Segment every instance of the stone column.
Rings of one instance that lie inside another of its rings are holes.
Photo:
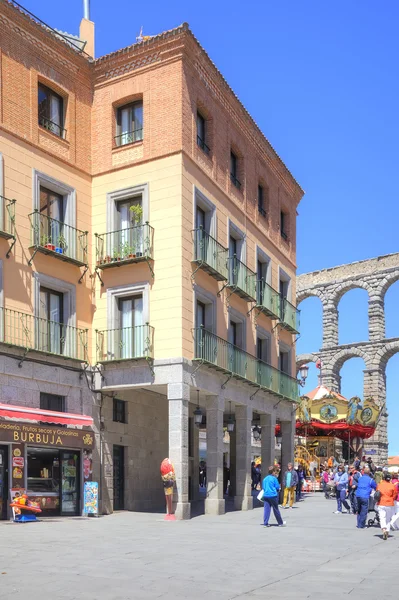
[[[261,449],[262,471],[262,479],[268,475],[268,468],[274,465],[275,455],[275,433],[276,417],[274,413],[272,414],[260,414],[261,434]]]
[[[191,425],[189,429],[189,433],[191,434],[191,439],[189,444],[189,448],[191,447],[192,451],[192,455],[189,457],[190,461],[191,493],[191,499],[193,503],[199,500],[199,428],[195,425],[194,421],[193,412],[196,405],[191,405],[190,415],[190,419]]]
[[[234,431],[229,434],[230,436],[230,481],[229,496],[234,497],[236,493],[236,427]]]
[[[206,398],[206,405],[207,427],[206,429],[207,441],[206,464],[207,468],[207,491],[205,503],[205,513],[216,515],[225,513],[225,505],[223,485],[223,426],[224,398],[219,396],[210,396]]]
[[[174,466],[176,475],[176,484],[174,498],[174,504],[175,514],[177,519],[190,519],[190,504],[188,500],[189,484],[188,430],[189,405],[190,387],[186,384],[180,383],[168,384],[169,424],[169,457]]]
[[[375,464],[386,464],[388,457],[387,419],[386,400],[386,374],[378,369],[364,370],[363,398],[372,397],[375,402],[381,407],[381,415],[374,435],[370,438],[364,441],[364,451],[376,450],[376,454],[371,455]]]
[[[338,311],[337,307],[331,302],[326,302],[323,306],[323,347],[338,346]]]
[[[248,510],[253,508],[253,501],[251,493],[251,436],[252,412],[252,407],[244,405],[236,406],[236,483],[235,508],[241,510]]]
[[[384,304],[384,300],[381,295],[376,293],[370,296],[368,306],[369,330],[369,341],[379,341],[385,338],[385,323]]]
[[[284,473],[286,471],[288,463],[290,462],[294,463],[294,445],[295,423],[295,419],[291,421],[281,421],[282,450],[281,452],[282,456],[281,463],[282,472]]]

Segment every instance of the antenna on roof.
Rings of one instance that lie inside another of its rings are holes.
[[[90,20],[90,0],[83,0],[83,17],[88,20]]]
[[[143,33],[143,26],[141,26],[139,35],[136,38],[137,43],[140,43],[144,41],[150,40],[153,36],[144,36]]]

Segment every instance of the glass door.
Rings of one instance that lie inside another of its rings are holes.
[[[39,350],[57,354],[63,354],[65,338],[63,320],[63,294],[58,292],[41,287],[40,289],[39,324]]]
[[[0,446],[0,520],[4,520],[7,519],[8,491],[8,446]]]
[[[119,358],[123,359],[143,357],[144,353],[144,344],[143,311],[143,300],[141,296],[121,298],[119,300],[120,323]]]
[[[80,456],[78,452],[74,451],[62,451],[60,453],[61,475],[61,515],[65,516],[78,515],[80,510]]]
[[[124,510],[124,446],[114,445],[113,450],[113,505],[114,511],[120,510]]]

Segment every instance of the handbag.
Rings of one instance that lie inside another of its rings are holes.
[[[381,499],[381,493],[380,491],[376,491],[374,494],[373,498],[375,503],[379,503]]]
[[[262,501],[264,496],[264,491],[265,490],[261,489],[257,496],[257,499],[260,501]]]

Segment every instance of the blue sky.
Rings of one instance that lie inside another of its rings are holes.
[[[91,0],[91,18],[96,22],[96,56],[101,55],[133,43],[143,24],[145,34],[155,34],[188,21],[193,31],[306,192],[298,211],[298,273],[399,251],[397,230],[399,219],[398,187],[394,176],[399,164],[399,121],[398,117],[399,81],[397,75],[399,4],[396,0],[349,2],[345,0],[326,1],[316,0],[262,0],[244,3],[234,0],[191,2],[181,0],[144,2]],[[367,297],[362,290],[354,290],[342,299],[340,306],[340,341],[367,340]],[[82,0],[69,0],[68,5],[50,0],[24,0],[24,6],[53,26],[77,34],[82,11]],[[396,397],[399,386],[399,354],[388,362],[387,375],[390,453],[399,454],[399,404]],[[302,303],[302,335],[298,344],[298,352],[318,350],[321,338],[321,313],[317,301],[310,299]],[[342,368],[342,392],[346,395],[362,394],[363,366],[361,359],[351,359]],[[386,301],[387,336],[399,337],[399,282],[389,290]],[[315,373],[312,368],[309,385],[316,385]]]

